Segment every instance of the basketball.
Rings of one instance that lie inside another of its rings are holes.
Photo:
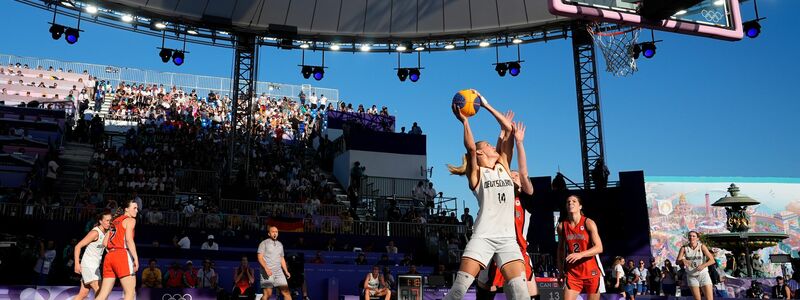
[[[477,113],[482,104],[482,99],[480,95],[473,90],[465,89],[457,92],[453,98],[453,104],[457,105],[462,114],[467,117],[471,117]]]

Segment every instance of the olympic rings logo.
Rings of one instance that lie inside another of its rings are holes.
[[[718,11],[711,10],[707,10],[703,9],[701,13],[704,18],[708,21],[716,23],[718,23],[724,18],[723,14]]]
[[[165,294],[163,295],[162,296],[162,300],[192,300],[192,296],[189,294],[182,294],[184,295],[178,294]]]

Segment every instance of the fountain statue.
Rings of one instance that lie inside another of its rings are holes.
[[[726,226],[730,233],[716,233],[706,234],[705,237],[713,246],[731,251],[738,260],[733,267],[734,273],[743,273],[748,277],[759,275],[763,276],[758,263],[753,262],[752,253],[760,249],[777,245],[781,241],[788,238],[788,234],[778,233],[750,232],[750,217],[747,211],[748,206],[760,204],[757,200],[741,194],[739,189],[735,184],[731,184],[727,190],[729,195],[718,200],[712,204],[712,206],[725,207],[727,219]]]

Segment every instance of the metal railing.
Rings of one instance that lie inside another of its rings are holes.
[[[308,214],[326,216],[337,216],[344,212],[348,211],[349,206],[341,205],[320,205],[292,203],[271,202],[267,202],[248,200],[226,199],[221,199],[219,207],[221,211],[228,213],[235,213],[248,214],[254,212],[267,212],[271,213],[279,210],[284,216],[299,217],[304,217]]]
[[[186,91],[196,90],[199,95],[207,95],[211,90],[223,94],[231,94],[232,83],[230,78],[162,72],[132,68],[72,62],[4,54],[0,54],[0,63],[4,66],[13,63],[27,64],[31,68],[42,67],[47,68],[51,66],[57,69],[61,68],[65,71],[71,70],[75,73],[82,73],[85,69],[91,75],[100,80],[110,81],[115,85],[121,82],[143,84],[162,84],[168,87],[175,86]],[[308,85],[296,85],[268,82],[256,82],[256,94],[265,94],[271,96],[297,98],[301,91],[310,96],[313,93],[327,97],[331,103],[339,103],[339,93],[338,89],[315,87]]]
[[[361,179],[361,192],[364,197],[385,197],[389,196],[404,197],[413,197],[412,192],[419,182],[427,183],[427,179],[410,179],[398,178],[378,177],[368,176]]]
[[[366,236],[383,236],[421,238],[433,235],[462,235],[466,233],[466,227],[462,225],[434,224],[396,223],[378,221],[353,221],[343,220],[337,217],[303,218],[303,232],[327,234],[344,234]],[[187,214],[182,212],[168,211],[146,211],[138,217],[141,223],[154,226],[185,228],[222,229],[229,227],[236,230],[264,230],[271,218],[265,216],[216,213],[201,213]],[[5,217],[33,220],[65,222],[85,222],[95,217],[103,209],[93,209],[74,207],[27,205],[15,203],[0,203],[0,216]]]

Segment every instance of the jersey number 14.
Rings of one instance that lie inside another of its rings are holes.
[[[505,193],[498,193],[498,197],[497,198],[500,204],[501,203],[505,203],[506,201],[506,197]]]

